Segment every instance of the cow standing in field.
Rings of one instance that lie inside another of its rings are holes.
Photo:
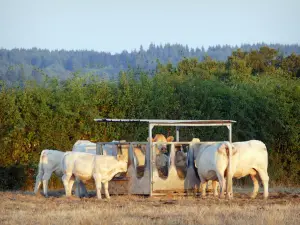
[[[204,149],[211,145],[216,144],[221,142],[203,142],[201,143],[199,138],[193,138],[191,142],[191,144],[199,144],[198,147],[193,149],[193,153],[194,157],[193,159],[195,163],[195,161],[199,152],[200,152]],[[217,189],[219,185],[218,186],[218,181],[214,181],[210,180],[207,183],[207,190],[209,191],[213,191],[214,196],[217,196],[218,194],[218,193]]]
[[[96,155],[96,143],[92,142],[88,140],[77,140],[74,144],[72,150],[72,152],[84,152]],[[118,140],[114,140],[110,143],[102,145],[103,155],[113,156],[117,156],[118,150],[118,143],[123,143],[127,142],[124,140],[116,141]],[[79,179],[78,178],[75,180],[76,184],[76,195],[80,197],[87,197],[88,193],[84,183]],[[134,148],[134,153],[138,153],[137,163],[145,163],[145,154],[143,159],[142,155],[141,157],[140,151],[142,150]],[[129,147],[127,144],[126,146],[122,145],[120,146],[121,150],[125,156],[125,158],[128,158],[128,153]]]
[[[256,140],[249,140],[251,141],[239,142],[235,142],[232,144],[237,152],[232,158],[231,166],[231,170],[233,177],[239,179],[248,175],[250,175],[253,182],[254,188],[252,193],[251,198],[256,198],[259,188],[259,184],[256,176],[257,174],[260,176],[264,189],[264,198],[267,199],[268,197],[268,186],[269,178],[267,170],[268,168],[268,154],[266,146],[263,142]],[[229,191],[232,191],[232,186],[231,186]]]
[[[43,183],[43,192],[45,197],[48,197],[48,183],[51,176],[53,172],[59,177],[61,178],[63,174],[61,163],[63,156],[65,152],[57,150],[52,150],[46,149],[41,152],[38,167],[38,173],[36,179],[34,190],[34,194],[38,194],[41,183]],[[81,151],[88,152],[92,154],[96,154],[96,150],[92,147],[97,145],[87,140],[79,140],[73,145],[73,150],[77,151]],[[84,184],[78,180],[76,191],[77,196],[83,195],[87,196],[87,191]],[[106,150],[109,146],[108,145],[104,147]]]
[[[116,156],[118,151],[117,147],[119,147],[122,152],[122,154],[126,155],[126,157],[128,157],[129,151],[129,144],[123,144],[127,141],[124,140],[118,141],[113,140],[111,143],[113,144],[106,144],[102,145],[103,151],[103,155],[109,155]],[[93,154],[96,154],[96,143],[91,142],[87,140],[78,140],[74,145],[72,151],[73,152],[85,152]],[[143,152],[141,148],[133,147],[133,153],[134,161],[136,165],[134,166],[144,166],[145,164],[145,152]],[[118,145],[120,142],[120,148]]]
[[[231,165],[232,157],[236,152],[232,147],[232,145],[228,142],[221,142],[223,143],[210,144],[205,147],[200,147],[200,148],[195,161],[195,166],[197,169],[198,174],[200,178],[201,184],[201,190],[203,198],[206,194],[206,183],[209,179],[214,181],[218,180],[220,184],[220,198],[224,198],[225,188],[225,173],[227,173],[227,192],[226,194],[228,198],[232,198],[232,189],[231,191],[232,184],[232,180]]]
[[[97,192],[98,199],[101,199],[101,184],[103,184],[105,189],[105,194],[106,198],[110,198],[108,190],[108,182],[118,173],[127,171],[128,162],[123,155],[118,155],[117,157],[104,155],[95,155],[87,153],[77,152],[69,152],[63,155],[62,165],[64,176],[63,174],[62,180],[64,184],[65,188],[66,196],[71,196],[71,192],[74,181],[77,179],[84,181],[90,180],[92,177],[95,181],[95,184]]]
[[[37,194],[39,190],[41,183],[43,183],[43,188],[44,196],[48,198],[48,182],[53,172],[55,172],[56,175],[60,177],[64,174],[63,173],[61,166],[61,161],[65,152],[60,151],[56,150],[50,150],[46,149],[41,152],[40,159],[38,167],[38,174],[36,178],[35,188],[34,189],[34,193]]]

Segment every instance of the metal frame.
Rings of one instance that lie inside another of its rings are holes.
[[[152,131],[155,126],[175,126],[176,128],[176,142],[179,142],[180,136],[180,127],[188,127],[211,126],[225,126],[228,128],[229,134],[228,136],[229,142],[232,142],[232,123],[233,123],[237,122],[233,120],[168,120],[146,119],[114,119],[103,118],[99,119],[94,119],[95,122],[119,122],[148,123],[148,132],[150,152],[150,156],[148,162],[150,167],[150,171],[151,173],[149,177],[150,181],[149,181],[151,186],[150,191],[150,196],[152,196],[153,184],[153,173],[152,175],[153,168],[153,164],[155,164],[155,162],[153,158],[153,154],[152,147],[153,149],[152,135]],[[101,152],[102,148],[98,150]]]

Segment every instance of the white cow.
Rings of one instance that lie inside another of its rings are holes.
[[[110,145],[110,143],[102,145],[103,155],[117,156],[118,152],[118,148],[122,153],[124,156],[125,154],[125,158],[128,158],[129,150],[129,144],[125,144],[125,140],[116,141],[118,140],[113,140]],[[73,146],[72,151],[73,152],[84,152],[92,154],[96,154],[96,143],[92,142],[88,140],[78,140],[78,142],[77,140]],[[142,149],[137,147],[133,147],[133,152],[134,162],[133,162],[135,167],[140,166],[145,166],[145,153]],[[88,196],[88,194],[84,183],[78,179],[76,179],[76,195],[79,196]],[[121,145],[116,145],[121,142]],[[118,176],[120,175],[115,175]]]
[[[251,141],[239,142],[234,142],[233,145],[237,153],[232,157],[231,170],[233,177],[239,179],[248,175],[250,175],[252,179],[254,186],[253,192],[251,196],[252,198],[256,198],[259,188],[259,184],[256,176],[258,173],[261,179],[264,189],[264,198],[267,199],[268,197],[268,186],[269,178],[267,170],[268,168],[268,154],[266,146],[263,142],[256,140],[249,140]],[[232,185],[229,190],[232,191]]]
[[[64,154],[62,162],[63,172],[64,174],[62,178],[65,188],[66,196],[71,196],[71,190],[75,179],[78,179],[84,181],[90,180],[93,176],[97,192],[98,199],[101,199],[101,183],[105,184],[104,185],[106,198],[110,198],[108,190],[108,182],[118,173],[127,171],[127,166],[128,162],[125,160],[123,155],[118,155],[117,157],[104,155],[95,155],[87,153],[79,152],[69,152]]]
[[[200,139],[198,138],[193,138],[191,142],[191,145],[199,143],[198,148],[194,148],[193,150],[194,160],[195,161],[198,154],[198,152],[199,152],[211,145],[218,143],[221,143],[219,142],[202,142],[200,145],[200,143]],[[218,194],[218,193],[217,189],[219,185],[218,186],[218,181],[213,181],[209,180],[207,183],[207,190],[210,191],[214,191],[214,195],[217,196]]]
[[[91,142],[87,140],[78,140],[73,146],[72,152],[85,152],[93,154],[96,154],[96,143]],[[114,140],[111,143],[113,144],[106,144],[102,145],[103,153],[103,155],[106,155],[117,156],[118,151],[117,146],[118,143],[124,143],[127,141],[123,140],[118,141]],[[133,154],[136,165],[137,166],[144,166],[145,164],[145,152],[142,151],[141,148],[134,147],[133,150]],[[129,149],[129,145],[127,144],[122,144],[120,148],[120,149],[124,155],[128,156]]]
[[[225,188],[225,174],[227,170],[227,197],[230,198],[232,197],[232,193],[230,192],[232,184],[231,163],[232,157],[236,152],[232,147],[232,145],[228,142],[222,142],[218,143],[207,145],[207,147],[200,147],[199,145],[195,145],[192,147],[200,148],[197,155],[195,162],[195,166],[197,169],[201,182],[201,190],[203,198],[206,194],[206,182],[209,180],[218,180],[220,183],[220,198],[224,198]]]
[[[64,174],[63,173],[61,166],[61,161],[65,152],[60,151],[56,150],[50,150],[46,149],[41,152],[40,159],[38,167],[38,174],[36,177],[36,181],[34,191],[35,194],[37,194],[39,190],[41,184],[43,181],[43,190],[45,197],[48,197],[48,182],[53,172],[55,172],[56,175],[60,177]]]

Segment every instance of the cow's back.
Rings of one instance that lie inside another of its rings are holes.
[[[78,142],[77,140],[73,146],[72,151],[73,152],[87,152],[92,154],[96,154],[96,143],[91,142],[87,140],[78,140]]]
[[[215,174],[216,168],[217,158],[216,158],[218,154],[217,153],[217,149],[218,145],[216,144],[212,144],[210,145],[206,145],[204,146],[198,145],[198,149],[197,154],[195,161],[195,165],[198,171],[199,175],[201,174],[202,176],[207,178],[208,179],[215,179],[216,177],[215,178],[216,172]],[[195,147],[197,146],[196,144]]]
[[[40,163],[42,164],[43,170],[48,171],[53,171],[57,174],[55,175],[61,176],[62,174],[61,160],[62,160],[64,153],[64,152],[56,150],[46,149],[41,152]]]
[[[196,142],[191,144],[196,147],[193,147],[194,159],[195,160],[200,152],[201,155],[202,151],[203,153],[205,149],[213,145],[215,145],[219,143],[220,142]]]
[[[263,142],[256,140],[249,140],[251,141],[239,142],[234,142],[233,145],[236,150],[237,150],[237,154],[233,157],[233,165],[235,172],[234,177],[235,177],[239,178],[247,175],[249,170],[250,171],[253,167],[253,169],[260,168],[264,170],[267,170],[268,164],[268,154],[266,146]]]
[[[64,173],[67,173],[72,174],[77,177],[81,180],[88,180],[92,177],[94,162],[96,155],[91,154],[82,152],[69,152],[64,155],[64,156],[62,164],[63,164]]]

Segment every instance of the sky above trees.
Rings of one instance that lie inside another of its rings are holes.
[[[124,50],[130,51],[136,49],[142,45],[146,48],[152,43],[156,44],[175,43],[186,44],[190,47],[206,47],[219,44],[239,45],[243,43],[254,43],[261,42],[270,43],[291,44],[300,43],[299,15],[300,1],[292,0],[255,0],[249,1],[227,0],[200,1],[196,0],[174,1],[169,0],[161,1],[156,0],[146,1],[130,0],[126,1],[80,0],[54,0],[50,1],[42,0],[0,0],[0,25],[1,29],[0,42],[0,48],[30,48],[34,47],[51,49],[84,50],[108,51],[114,53]]]

